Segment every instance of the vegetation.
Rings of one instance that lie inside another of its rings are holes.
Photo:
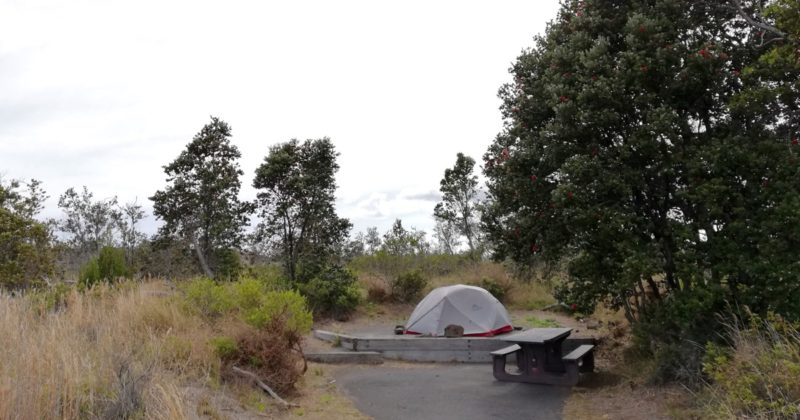
[[[412,271],[406,272],[398,276],[391,284],[391,298],[398,302],[405,303],[416,303],[422,296],[422,294],[428,284],[428,279],[424,277],[420,271]]]
[[[289,280],[293,282],[307,282],[325,270],[333,261],[336,249],[343,244],[352,225],[347,219],[339,218],[334,208],[335,174],[339,167],[336,161],[337,154],[330,139],[325,138],[317,140],[308,140],[302,143],[294,140],[272,147],[257,171],[253,185],[258,191],[258,205],[262,219],[257,228],[256,237],[258,241],[275,241],[278,254],[283,262]]]
[[[800,226],[796,152],[791,139],[797,125],[771,111],[778,96],[757,94],[754,90],[771,84],[747,75],[759,62],[760,41],[754,28],[739,19],[736,9],[722,3],[675,0],[616,2],[566,1],[557,18],[531,49],[522,54],[511,69],[515,81],[500,89],[506,126],[484,156],[489,196],[483,219],[497,256],[530,265],[566,260],[569,279],[559,290],[557,298],[589,314],[599,302],[623,309],[631,323],[665,321],[649,329],[647,349],[669,352],[687,346],[686,338],[711,339],[715,315],[725,299],[749,306],[758,314],[771,310],[792,317],[800,317],[800,270],[795,261],[796,232],[786,226]],[[700,327],[690,332],[663,311]]]
[[[5,184],[0,178],[0,288],[12,289],[22,289],[38,285],[54,273],[54,259],[51,232],[47,224],[37,221],[34,217],[41,209],[46,196],[42,190],[38,181],[34,180],[27,184],[27,192],[20,192],[21,182],[13,180]]]
[[[465,237],[469,248],[469,254],[474,258],[480,258],[478,228],[477,224],[478,216],[478,181],[474,171],[475,160],[459,152],[454,167],[446,169],[443,178],[440,182],[440,191],[442,195],[442,201],[438,203],[434,209],[434,217],[440,224],[437,230],[439,237],[445,240],[446,246],[452,250],[450,230],[454,229],[459,234]]]
[[[124,250],[117,248],[109,247],[105,247],[100,250],[99,255],[88,261],[82,268],[79,277],[79,284],[83,287],[87,288],[92,286],[101,281],[111,282],[122,278],[126,278],[130,277],[130,271],[126,263]]]
[[[165,239],[173,239],[186,243],[194,250],[197,260],[206,276],[214,277],[219,264],[220,253],[226,254],[230,248],[238,248],[243,238],[243,229],[252,210],[252,204],[239,201],[238,195],[241,184],[239,178],[243,173],[236,161],[242,156],[237,147],[230,142],[231,130],[230,125],[213,116],[210,123],[205,125],[175,160],[164,167],[168,185],[164,190],[159,190],[151,197],[154,207],[154,215],[164,222],[158,233]]]
[[[705,391],[703,413],[705,418],[796,418],[800,413],[800,334],[796,328],[780,317],[772,316],[766,321],[754,316],[748,325],[743,325],[735,320],[727,325],[730,341],[727,346],[708,344],[702,370],[713,380],[713,385]]]

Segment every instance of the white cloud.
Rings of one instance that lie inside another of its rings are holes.
[[[293,138],[332,137],[340,154],[339,213],[353,220],[358,231],[375,224],[385,231],[395,218],[402,218],[405,225],[428,229],[433,225],[431,198],[446,167],[453,165],[457,151],[479,159],[501,126],[496,90],[509,79],[508,66],[557,11],[557,0],[486,2],[469,1],[405,2],[341,1],[249,2],[80,0],[67,2],[52,0],[5,0],[0,3],[0,171],[11,177],[41,179],[52,197],[47,213],[55,216],[55,198],[68,187],[86,185],[99,197],[118,195],[121,201],[144,200],[165,183],[161,166],[172,160],[212,114],[232,124],[235,142],[243,152],[244,196],[252,198],[251,177],[271,145]]]

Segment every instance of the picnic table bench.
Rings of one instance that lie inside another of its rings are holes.
[[[494,377],[498,380],[531,383],[561,385],[571,386],[577,384],[580,372],[592,372],[594,368],[594,357],[593,353],[594,345],[584,344],[579,346],[566,355],[562,355],[562,348],[564,342],[571,332],[572,328],[535,328],[495,338],[515,344],[492,352]],[[511,354],[515,355],[517,368],[516,372],[511,373],[506,370],[507,358]]]

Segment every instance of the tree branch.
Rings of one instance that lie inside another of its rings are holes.
[[[255,382],[258,386],[268,393],[285,407],[299,407],[299,405],[292,403],[288,402],[282,398],[270,388],[270,387],[260,380],[258,376],[251,372],[241,369],[236,366],[232,366],[233,371],[249,378]]]
[[[730,0],[735,7],[739,15],[750,25],[772,33],[784,39],[788,37],[788,35],[774,26],[768,24],[762,21],[757,20],[750,16],[744,9],[742,5],[741,0]]]

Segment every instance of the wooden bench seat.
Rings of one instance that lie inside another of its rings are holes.
[[[594,369],[594,355],[593,353],[594,345],[585,344],[579,346],[568,354],[562,357],[563,360],[568,373],[577,375],[578,372],[592,372]]]
[[[491,352],[494,358],[495,358],[508,355],[518,351],[522,349],[521,348],[518,344],[514,344],[507,347]]]

